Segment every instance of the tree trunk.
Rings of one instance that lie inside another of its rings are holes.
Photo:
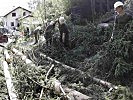
[[[53,64],[52,66],[46,75],[46,80],[48,81],[46,86],[50,88],[48,89],[51,89],[55,91],[55,93],[61,95],[63,92],[63,95],[67,97],[67,100],[91,100],[91,97],[90,97],[79,92],[75,90],[71,89],[70,89],[65,86],[62,87],[61,83],[59,81],[55,79],[54,80],[52,79],[47,79],[48,76],[51,70],[54,66]],[[28,58],[19,51],[17,49],[13,48],[13,52],[17,55],[21,56],[21,59],[25,61],[27,63],[25,64],[30,64],[32,67],[34,65],[35,66],[31,60],[27,59]],[[42,97],[42,93],[41,92],[40,99]],[[44,88],[43,86],[42,88]],[[43,92],[43,89],[42,90]]]
[[[107,0],[107,11],[111,10],[110,9],[109,2],[109,0]]]
[[[3,65],[5,78],[8,91],[10,100],[18,100],[17,97],[17,95],[16,95],[14,87],[12,81],[10,73],[8,69],[8,65],[6,61],[3,61]]]
[[[82,78],[86,77],[86,79],[88,79],[92,80],[97,83],[107,87],[111,90],[113,89],[117,89],[117,86],[113,85],[113,84],[106,81],[104,81],[100,79],[93,77],[92,77],[86,73],[78,69],[76,69],[62,63],[51,58],[46,56],[47,55],[43,55],[41,52],[40,55],[42,57],[43,57],[53,63],[59,64],[58,68],[59,66],[59,69],[64,70],[67,72],[69,69],[71,72],[72,73],[79,73],[78,77],[79,76],[83,77]],[[86,82],[89,80],[84,81]]]
[[[4,50],[5,60],[8,62],[6,63],[11,63],[11,59],[10,55],[9,55],[7,50],[6,49]]]
[[[57,93],[55,94],[60,94],[60,96],[63,92],[63,94],[67,99],[68,100],[92,100],[92,98],[81,93],[77,91],[66,87],[61,85],[61,83],[57,80],[52,80],[54,81],[48,80],[50,81],[49,85],[50,84],[51,89],[55,89],[53,90]],[[53,86],[51,86],[52,83]]]

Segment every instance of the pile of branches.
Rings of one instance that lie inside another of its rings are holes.
[[[117,33],[114,37],[114,40],[111,42],[108,41],[108,37],[110,37],[111,33],[112,33],[110,29],[106,30],[97,29],[94,24],[89,24],[86,26],[75,26],[78,31],[73,31],[73,35],[71,37],[71,42],[75,44],[71,47],[69,51],[65,50],[63,46],[62,48],[62,44],[58,45],[53,44],[51,47],[46,47],[46,44],[40,44],[35,47],[33,51],[27,52],[27,56],[37,65],[35,66],[44,66],[40,68],[32,67],[26,65],[17,58],[14,61],[14,65],[16,73],[15,73],[14,77],[16,77],[16,79],[20,79],[20,81],[17,80],[16,88],[18,85],[18,90],[19,96],[20,98],[33,99],[39,98],[42,89],[41,85],[45,85],[44,74],[45,76],[49,68],[50,62],[43,58],[40,54],[44,54],[51,57],[52,58],[71,66],[76,69],[80,70],[89,75],[97,77],[101,79],[108,80],[114,83],[115,84],[120,84],[125,83],[122,79],[124,75],[132,75],[131,70],[132,72],[132,53],[131,55],[132,49],[132,35],[130,31],[131,30],[128,30],[125,35],[125,32],[121,32]],[[60,80],[62,84],[67,84],[71,87],[81,92],[94,98],[94,100],[98,99],[101,100],[105,98],[103,94],[107,90],[98,85],[97,85],[88,79],[84,78],[87,76],[77,74],[77,71],[74,72],[70,70],[65,70],[60,64],[55,64],[55,68],[51,72],[50,77],[59,79]],[[45,99],[56,98],[60,97],[49,91],[44,96]],[[110,96],[106,98],[113,98],[113,96],[108,95]],[[131,76],[129,76],[129,77],[125,79],[131,79]],[[131,83],[128,85],[132,85]],[[114,78],[115,75],[115,80]],[[46,91],[48,90],[47,88]]]
[[[121,88],[115,88],[118,90],[114,90],[111,94],[107,92],[108,90],[105,89],[99,85],[95,84],[95,82],[91,81],[90,77],[87,76],[87,73],[84,72],[63,64],[46,56],[42,54],[38,55],[38,57],[40,57],[42,61],[44,61],[46,62],[42,65],[44,66],[37,66],[29,64],[26,64],[24,61],[20,60],[20,56],[14,56],[13,63],[14,70],[11,71],[13,71],[12,76],[13,74],[15,86],[18,94],[19,99],[27,99],[25,100],[32,99],[45,99],[49,100],[53,99],[66,100],[70,100],[68,99],[64,99],[59,95],[53,91],[54,90],[49,88],[52,87],[53,87],[53,81],[57,80],[56,79],[60,80],[61,83],[70,87],[74,89],[92,97],[92,99],[89,99],[90,100],[94,100],[98,99],[99,100],[115,98],[116,100],[121,98],[125,98],[129,100],[132,100],[133,97],[131,92],[126,88],[125,87]],[[95,80],[95,81],[103,83],[103,85],[110,86],[109,83],[103,81],[95,78],[92,79]],[[54,64],[54,66],[52,67],[50,66]],[[105,92],[106,92],[106,97],[105,95],[104,91]],[[84,100],[88,100],[88,99],[86,99]],[[47,76],[47,80],[46,78]],[[43,92],[43,96],[42,94]]]
[[[52,88],[53,82],[50,81],[55,81],[53,80],[58,79],[62,84],[63,85],[78,91],[84,94],[93,98],[89,100],[92,100],[105,98],[103,96],[105,89],[98,85],[92,82],[91,81],[91,80],[87,78],[85,79],[77,69],[77,71],[74,69],[68,66],[68,68],[65,64],[64,66],[56,61],[54,62],[40,55],[37,56],[40,57],[40,60],[45,61],[42,66],[31,66],[31,64],[24,64],[26,63],[21,60],[17,60],[21,58],[16,56],[14,58],[13,65],[15,68],[14,67],[14,72],[12,73],[15,78],[13,78],[17,81],[15,81],[15,85],[16,89],[19,94],[19,99],[27,99],[25,100],[32,99],[37,99],[40,97],[42,89],[43,89],[43,96],[40,98],[50,100],[54,98],[54,99],[61,98],[58,100],[61,100],[62,97],[55,93],[53,89],[50,89],[51,86]],[[54,68],[52,69],[47,77],[47,74],[51,68],[51,65],[54,64]],[[46,82],[46,77],[48,78]],[[84,83],[88,83],[89,84],[84,84]],[[64,99],[62,100],[67,100],[68,99]],[[84,99],[87,100],[88,100],[88,99]],[[76,100],[75,98],[74,100]],[[79,98],[78,100],[80,100]]]
[[[133,57],[133,53],[132,55],[133,50],[133,46],[132,45],[133,41],[132,24],[131,22],[130,24],[130,28],[127,28],[127,31],[124,31],[120,30],[116,32],[114,32],[114,37],[113,41],[110,42],[109,40],[111,36],[112,32],[112,28],[108,28],[103,30],[102,28],[98,28],[94,23],[87,23],[89,24],[85,26],[81,26],[77,25],[73,26],[68,24],[71,31],[71,40],[71,45],[70,50],[66,50],[62,47],[61,43],[56,43],[59,45],[53,45],[49,47],[46,47],[45,43],[40,45],[36,48],[34,50],[34,54],[37,58],[37,56],[40,52],[57,60],[73,67],[87,72],[93,76],[96,76],[105,80],[108,80],[117,84],[127,85],[131,85],[130,82],[132,75],[131,70],[132,72],[133,66],[133,61],[131,60]],[[41,65],[43,62],[38,63]],[[125,78],[128,80],[124,81],[124,79]]]
[[[12,74],[14,78],[14,85],[18,94],[18,99],[22,99],[27,100],[31,99],[34,100],[38,99],[39,100],[41,93],[42,88],[45,87],[45,83],[44,83],[46,71],[43,67],[37,68],[34,66],[29,65],[24,62],[25,61],[19,60],[19,61],[17,60],[21,58],[19,56],[15,56],[14,58],[13,65],[14,69]],[[48,99],[50,100],[50,96],[49,98],[51,92],[50,90],[46,88],[47,89],[43,91],[47,92],[42,96],[40,100],[42,99],[44,100],[48,100]],[[55,95],[54,97],[56,98],[59,97]]]

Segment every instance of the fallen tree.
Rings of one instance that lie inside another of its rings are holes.
[[[25,74],[26,77],[28,77],[28,79],[33,80],[31,81],[42,87],[42,90],[43,92],[43,88],[48,89],[54,90],[56,94],[58,94],[62,95],[63,92],[64,97],[68,98],[66,99],[75,100],[82,100],[82,99],[86,100],[90,100],[92,98],[90,97],[85,95],[75,90],[71,89],[70,89],[65,86],[62,87],[61,83],[57,80],[49,79],[47,79],[48,76],[51,70],[50,69],[46,75],[46,79],[44,80],[48,81],[46,86],[39,85],[39,83],[38,83],[29,77]],[[33,62],[29,59],[18,50],[14,48],[13,47],[13,51],[16,55],[21,56],[21,59],[27,64],[29,64],[33,67],[37,67],[32,63]],[[41,91],[40,99],[42,96],[41,97],[42,93]],[[53,86],[50,85],[53,84]]]
[[[18,100],[16,92],[14,87],[13,84],[9,70],[8,65],[8,64],[6,61],[7,61],[10,62],[10,57],[7,50],[4,50],[4,55],[6,60],[5,62],[4,60],[3,63],[4,73],[6,81],[8,91],[10,100]]]
[[[107,87],[110,89],[108,90],[117,89],[117,86],[114,85],[110,83],[94,77],[92,77],[86,73],[80,70],[73,68],[62,63],[49,57],[48,57],[45,55],[41,53],[40,52],[40,56],[43,57],[45,58],[43,59],[46,59],[52,62],[53,63],[59,64],[59,66],[58,67],[63,70],[68,71],[66,70],[71,70],[73,72],[79,73],[77,74],[84,77],[87,79],[89,78],[89,79],[94,81],[95,82],[99,84],[103,84],[102,85]]]

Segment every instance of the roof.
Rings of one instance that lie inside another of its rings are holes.
[[[20,7],[17,7],[11,11],[9,12],[5,15],[3,16],[5,17],[17,9],[21,8],[22,9],[27,11],[31,13],[31,11],[19,6]]]

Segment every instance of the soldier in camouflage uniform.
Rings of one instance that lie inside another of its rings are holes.
[[[101,22],[104,23],[100,25],[104,25],[102,27],[104,28],[110,26],[109,23],[107,26],[107,23],[111,22],[112,20],[113,24],[114,25],[110,24],[113,26],[113,30],[110,40],[110,42],[113,38],[114,32],[121,31],[126,31],[129,24],[127,23],[130,22],[133,18],[130,14],[126,13],[128,12],[125,12],[124,8],[124,4],[122,2],[118,1],[114,4],[114,9],[116,13],[115,15],[111,17],[104,21]]]
[[[45,31],[44,36],[46,40],[46,45],[48,46],[52,44],[52,37],[54,33],[55,27],[56,22],[52,21],[51,21],[49,25],[46,27]]]
[[[41,32],[41,24],[39,24],[37,28],[36,26],[36,28],[33,33],[34,33],[35,39],[35,43],[34,44],[38,43],[40,34]]]
[[[60,17],[58,22],[59,24],[60,38],[60,42],[63,43],[64,47],[69,48],[69,32],[66,22],[65,24],[65,20],[64,17]]]
[[[133,19],[133,17],[129,14],[124,11],[124,6],[123,8],[124,4],[122,2],[118,1],[114,4],[114,9],[116,13],[117,14],[102,22],[104,23],[108,23],[112,21],[115,23],[115,29],[124,29],[125,25],[130,21]]]

